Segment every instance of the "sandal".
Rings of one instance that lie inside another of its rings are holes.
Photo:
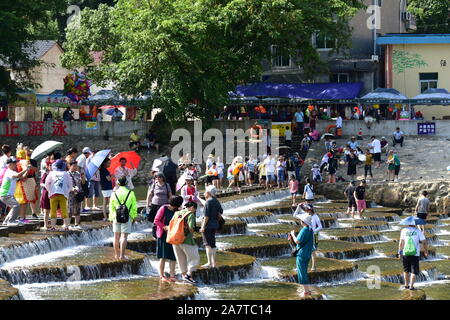
[[[169,280],[169,282],[176,282],[177,280],[177,278],[175,277],[170,277]]]
[[[165,282],[170,282],[169,279],[165,278],[167,277],[161,276],[160,279],[160,281]]]
[[[409,290],[414,291],[418,290],[414,287],[410,287]]]

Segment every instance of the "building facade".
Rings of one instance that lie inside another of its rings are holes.
[[[391,33],[402,33],[415,28],[412,17],[406,13],[407,0],[365,0],[366,9],[361,10],[350,20],[350,25],[353,29],[351,42],[353,46],[345,52],[333,53],[334,41],[321,34],[319,29],[312,37],[311,41],[318,51],[322,60],[327,62],[329,71],[327,74],[318,74],[313,82],[364,82],[364,87],[361,94],[369,92],[376,88],[384,85],[383,58],[384,52],[376,43],[377,38],[380,34]],[[272,47],[272,61],[263,62],[264,69],[263,81],[268,82],[294,83],[305,81],[301,68],[295,65],[292,58],[276,54],[277,48]]]
[[[450,91],[450,34],[389,34],[378,38],[378,44],[384,47],[386,52],[385,67],[386,87],[397,89],[408,97],[412,98],[431,88],[442,88]],[[414,109],[421,111],[424,115],[426,120],[430,120],[434,117],[439,120],[445,117],[450,117],[450,108],[447,106],[418,106]]]

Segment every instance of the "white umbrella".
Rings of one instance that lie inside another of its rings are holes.
[[[327,136],[334,137],[334,135],[330,133],[325,133],[321,136],[321,140],[325,138]]]
[[[63,144],[62,142],[54,141],[46,141],[35,148],[31,156],[31,160],[32,159],[38,160],[42,158],[48,153],[56,149]]]

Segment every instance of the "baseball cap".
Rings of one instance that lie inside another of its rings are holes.
[[[66,162],[63,160],[60,159],[58,160],[54,163],[54,166],[57,170],[62,171],[60,170],[65,170],[66,168]]]
[[[7,159],[6,164],[15,163],[19,162],[20,161],[15,158],[15,157],[11,157]]]
[[[85,147],[82,149],[82,153],[92,153],[91,149],[89,147]]]

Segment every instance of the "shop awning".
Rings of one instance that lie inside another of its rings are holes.
[[[277,98],[301,99],[308,100],[349,100],[357,98],[360,92],[363,87],[363,83],[359,82],[355,83],[265,83],[256,83],[245,85],[238,85],[234,93],[230,93],[230,97],[246,97]]]
[[[450,105],[450,94],[446,89],[440,88],[430,88],[421,94],[415,97],[410,100],[410,103],[416,105]]]
[[[399,104],[408,102],[408,98],[404,95],[395,89],[391,88],[378,88],[372,92],[367,94],[359,99],[359,102],[363,104]]]

